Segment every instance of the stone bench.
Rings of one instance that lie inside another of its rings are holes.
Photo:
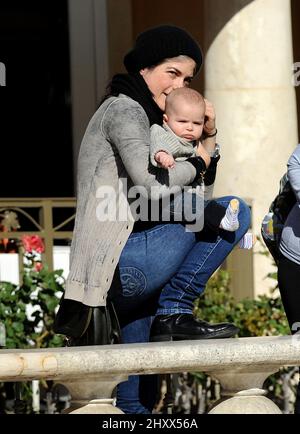
[[[297,335],[288,336],[238,338],[134,344],[38,349],[24,349],[0,350],[0,381],[21,381],[45,379],[59,381],[67,386],[72,397],[71,413],[122,413],[119,409],[113,405],[112,392],[118,383],[127,379],[128,375],[203,371],[220,380],[222,390],[222,398],[209,413],[281,413],[280,409],[270,400],[264,396],[266,392],[262,388],[266,378],[284,366],[300,366],[300,341]]]

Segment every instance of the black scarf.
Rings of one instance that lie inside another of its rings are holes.
[[[153,99],[152,95],[147,85],[142,76],[138,73],[134,73],[132,74],[118,74],[113,76],[112,80],[110,84],[110,89],[109,96],[116,96],[122,93],[131,98],[137,102],[142,106],[146,113],[149,119],[150,125],[157,124],[162,125],[163,121],[163,112],[158,106]]]

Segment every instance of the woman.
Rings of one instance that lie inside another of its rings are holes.
[[[279,247],[280,255],[278,262],[278,283],[284,308],[292,334],[299,333],[300,327],[300,292],[299,288],[300,276],[300,188],[300,145],[298,145],[291,156],[288,161],[288,178],[292,188],[296,196],[296,202],[289,214],[285,223],[282,233]],[[295,413],[300,415],[300,383],[298,386],[295,407]]]
[[[122,339],[124,343],[149,341],[151,320],[155,314],[150,340],[199,339],[231,337],[239,330],[230,323],[212,324],[195,320],[192,314],[193,302],[204,290],[208,279],[224,260],[248,229],[250,222],[250,213],[246,204],[240,199],[239,229],[234,233],[226,233],[221,230],[219,236],[205,228],[200,234],[186,228],[184,222],[134,221],[132,216],[117,218],[118,211],[130,201],[127,193],[133,185],[141,187],[142,194],[148,204],[149,193],[158,190],[163,197],[168,197],[174,187],[183,189],[204,174],[206,166],[204,160],[199,156],[177,163],[175,168],[167,170],[151,166],[149,160],[150,126],[155,123],[162,125],[166,95],[177,88],[189,85],[202,64],[202,54],[198,45],[186,31],[173,26],[161,26],[142,33],[137,39],[134,48],[125,56],[124,61],[128,74],[117,74],[111,81],[108,94],[88,125],[80,150],[78,169],[78,200],[75,227],[71,250],[71,266],[66,286],[65,299],[75,300],[89,306],[105,306],[108,292],[115,305],[122,329]],[[152,377],[132,376],[118,387],[117,406],[127,413],[150,413],[154,405],[156,385]],[[204,129],[206,136],[203,144],[212,161],[204,176],[207,190],[211,192],[218,158],[214,153],[216,132],[214,111],[212,105],[208,104]],[[217,199],[219,204],[226,208],[232,197]],[[153,203],[158,197],[151,196]],[[196,201],[193,196],[193,208]]]

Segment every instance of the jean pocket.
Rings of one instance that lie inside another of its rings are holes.
[[[119,267],[120,272],[120,276],[122,287],[122,295],[125,297],[131,297],[140,295],[145,291],[147,283],[145,274],[142,271],[135,267]]]

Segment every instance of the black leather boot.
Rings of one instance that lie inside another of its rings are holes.
[[[55,319],[54,326],[55,333],[66,335],[66,346],[104,345],[121,343],[121,334],[118,319],[112,302],[107,299],[107,306],[91,307],[75,301],[62,299],[60,305],[60,307]]]
[[[88,306],[81,303],[77,301],[66,299],[62,296],[60,303],[58,311],[55,318],[53,328],[55,333],[62,334],[73,338],[77,338],[81,337],[86,330],[91,320],[93,309],[93,307]]]
[[[234,324],[228,323],[221,323],[213,324],[197,319],[191,314],[171,314],[169,315],[162,315],[155,317],[151,327],[150,336],[150,341],[153,342],[161,341],[180,340],[224,338],[228,338],[237,334],[239,330]]]
[[[94,307],[92,308],[91,317],[86,329],[80,337],[78,338],[67,337],[67,346],[78,346],[101,345],[105,345],[116,344],[121,343],[121,335],[120,328],[116,314],[112,303],[108,303],[108,306]]]

